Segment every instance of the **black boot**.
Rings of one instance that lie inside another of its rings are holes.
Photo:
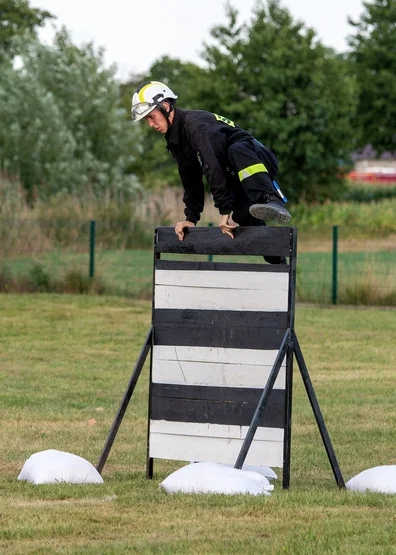
[[[249,213],[254,217],[261,220],[265,221],[271,219],[276,221],[280,223],[285,223],[290,222],[291,216],[287,210],[285,209],[284,204],[279,195],[270,193],[265,195],[264,203],[253,204],[249,209]]]

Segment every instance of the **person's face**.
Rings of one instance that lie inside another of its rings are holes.
[[[164,115],[160,111],[157,107],[144,118],[149,126],[159,132],[163,134],[167,132],[168,128],[168,124],[166,119]]]

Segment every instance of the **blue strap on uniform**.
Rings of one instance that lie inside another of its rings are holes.
[[[288,200],[283,194],[278,184],[275,180],[273,180],[273,184],[277,192],[280,196],[284,203],[287,203],[288,201]]]

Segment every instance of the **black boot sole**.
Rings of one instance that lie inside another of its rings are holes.
[[[261,220],[274,220],[280,223],[287,223],[291,220],[291,216],[286,209],[274,203],[270,202],[266,204],[256,204],[252,205],[249,209],[249,213],[254,217]]]

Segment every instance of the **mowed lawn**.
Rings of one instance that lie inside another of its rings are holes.
[[[32,453],[47,449],[57,449],[77,454],[96,464],[150,324],[151,303],[116,297],[44,295],[0,295],[0,554],[121,554],[139,553],[292,554],[396,554],[396,498],[390,495],[354,493],[337,488],[297,369],[295,365],[292,447],[291,490],[282,491],[280,478],[271,497],[187,495],[169,496],[159,488],[160,481],[184,463],[156,461],[154,480],[145,479],[148,367],[144,370],[103,473],[104,485],[84,486],[65,484],[38,486],[16,481],[24,462]],[[345,480],[368,468],[396,463],[396,364],[395,349],[396,317],[393,309],[297,306],[296,331]]]

